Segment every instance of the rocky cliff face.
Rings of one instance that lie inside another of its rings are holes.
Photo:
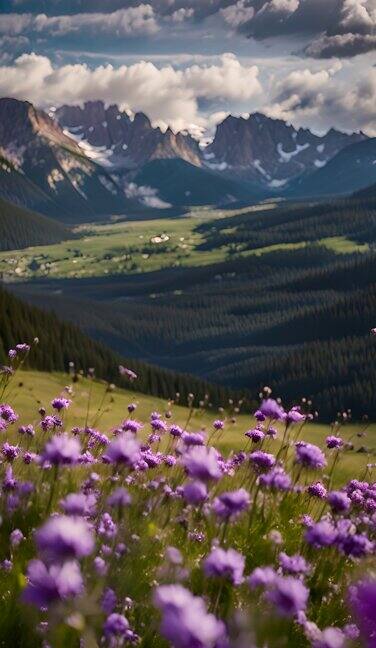
[[[347,135],[333,129],[321,138],[306,129],[297,129],[281,120],[272,119],[260,113],[254,113],[247,118],[230,116],[218,125],[213,143],[205,149],[203,156],[209,166],[238,175],[244,178],[255,179],[271,188],[282,187],[293,178],[322,167],[343,148],[366,137],[362,134]]]
[[[153,159],[179,158],[196,165],[201,165],[200,152],[197,142],[190,136],[180,133],[175,134],[170,128],[164,133],[158,128],[153,128],[149,118],[143,113],[137,113],[133,116],[121,110],[115,105],[106,106],[102,101],[85,102],[84,107],[74,106],[63,106],[57,109],[55,113],[56,118],[60,125],[71,133],[86,149],[89,155],[98,156],[110,166],[120,168],[134,168],[140,166]]]
[[[123,191],[105,170],[85,155],[84,151],[75,140],[62,130],[56,120],[43,111],[36,109],[31,103],[3,97],[0,101],[0,153],[4,160],[8,160],[15,170],[42,193],[48,196],[46,203],[48,212],[64,220],[89,220],[99,214],[126,212],[127,202]],[[29,207],[28,196],[20,188],[19,203]],[[13,190],[17,193],[14,183]]]

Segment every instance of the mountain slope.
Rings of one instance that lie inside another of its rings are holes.
[[[212,167],[244,178],[253,179],[270,189],[277,190],[284,186],[293,178],[321,167],[339,151],[352,143],[364,140],[366,136],[360,133],[348,135],[332,129],[326,135],[319,137],[307,129],[296,129],[282,120],[270,118],[260,113],[255,113],[246,118],[229,116],[217,126],[213,142],[204,151],[203,155],[206,163]]]
[[[23,302],[0,286],[0,311],[2,315],[0,322],[0,363],[7,363],[7,351],[20,342],[29,342],[38,336],[39,344],[33,347],[33,351],[26,365],[43,371],[67,371],[70,362],[74,362],[76,370],[87,371],[89,367],[94,367],[97,376],[109,381],[116,380],[119,384],[118,364],[123,363],[137,373],[138,378],[135,382],[126,381],[127,388],[163,398],[175,398],[176,392],[180,393],[181,402],[186,404],[189,393],[193,393],[197,401],[207,393],[214,404],[223,404],[232,393],[227,389],[190,376],[155,367],[135,360],[125,360],[105,346],[87,336],[75,325],[59,320],[54,313],[45,311]]]
[[[157,190],[160,198],[169,203],[177,205],[185,205],[226,204],[238,200],[252,200],[264,197],[261,190],[257,187],[229,178],[222,177],[213,171],[195,166],[180,159],[166,159],[164,160],[154,160],[144,165],[136,175],[134,181],[139,186],[148,186]]]
[[[51,201],[41,205],[42,212],[68,222],[92,220],[106,214],[117,213],[124,213],[128,207],[134,207],[133,202],[126,199],[123,191],[105,170],[87,157],[76,141],[63,132],[59,125],[44,112],[36,109],[31,103],[3,97],[0,101],[0,154],[29,182],[36,186],[43,194],[47,194]],[[17,201],[34,208],[28,201],[28,194],[24,194]]]
[[[198,144],[190,135],[181,133],[175,134],[169,127],[165,132],[153,127],[148,117],[143,113],[137,113],[133,116],[113,105],[106,107],[103,101],[92,101],[84,103],[83,107],[65,105],[55,110],[54,115],[61,126],[69,130],[71,135],[81,142],[88,154],[110,166],[132,168],[140,166],[153,159],[180,158],[190,163],[200,165],[201,161]]]
[[[49,218],[28,210],[22,207],[13,204],[0,197],[0,251],[20,249],[33,245],[46,245],[56,243],[72,237],[63,226]]]
[[[321,169],[310,175],[299,178],[292,184],[286,193],[295,196],[307,196],[344,195],[353,193],[367,187],[376,181],[376,137],[368,140],[350,145],[341,151]]]

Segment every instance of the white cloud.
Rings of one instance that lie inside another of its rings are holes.
[[[137,6],[118,10],[111,13],[85,13],[70,15],[48,16],[42,13],[38,14],[3,14],[0,21],[0,34],[17,35],[23,33],[49,34],[53,36],[63,36],[74,33],[80,34],[83,30],[87,30],[96,35],[101,34],[110,34],[115,36],[150,35],[156,33],[159,29],[157,18],[151,4],[141,4]]]
[[[376,27],[376,8],[374,0],[345,0],[341,12],[341,16],[339,24],[340,31],[345,32],[372,34],[370,33]]]
[[[369,70],[355,82],[348,84],[343,80],[335,79],[335,75],[340,71],[341,67],[337,62],[331,69],[312,72],[308,69],[294,72],[275,84],[273,98],[266,110],[268,115],[290,121],[295,125],[310,127],[317,130],[326,130],[330,126],[334,126],[339,129],[350,131],[362,129],[372,136],[376,136],[376,128],[374,119],[376,99],[376,68]]]
[[[84,64],[64,65],[59,68],[54,68],[49,58],[35,54],[24,54],[15,60],[14,64],[0,66],[0,95],[13,96],[20,99],[27,99],[41,106],[42,101],[44,106],[68,103],[81,103],[87,100],[103,99],[107,103],[115,102],[124,108],[130,108],[135,111],[144,111],[155,122],[168,124],[177,131],[192,125],[205,126],[206,121],[199,111],[199,101],[249,101],[262,91],[258,77],[258,68],[253,65],[244,65],[232,54],[224,54],[215,65],[192,65],[182,69],[176,69],[169,65],[158,68],[152,62],[140,61],[130,66],[124,65],[116,68],[111,65],[101,66],[91,69]]]
[[[234,4],[230,5],[220,10],[222,16],[228,25],[235,29],[252,19],[254,15],[255,11],[253,7],[247,5],[246,0],[239,0]]]
[[[189,8],[181,7],[181,8],[174,11],[169,17],[173,23],[182,23],[186,20],[191,19],[194,15],[194,10],[193,8]]]

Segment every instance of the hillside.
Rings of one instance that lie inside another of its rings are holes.
[[[131,208],[136,208],[137,202],[126,198],[123,190],[104,168],[88,157],[78,143],[62,130],[58,123],[45,112],[34,107],[31,103],[3,97],[0,101],[0,152],[3,158],[26,179],[28,186],[36,187],[39,194],[48,195],[48,200],[40,200],[38,207],[44,213],[70,223],[87,221],[115,213],[122,214]],[[34,205],[29,193],[24,191],[24,182],[17,187],[19,176],[13,176],[12,200],[33,209]],[[3,195],[0,183],[0,194],[7,198],[9,191],[6,186]]]
[[[67,231],[63,226],[49,218],[28,210],[22,207],[15,205],[0,197],[0,251],[21,249],[33,245],[46,245],[60,242],[72,237],[72,234]]]
[[[0,311],[2,315],[0,323],[0,360],[3,364],[7,362],[6,351],[20,342],[30,342],[36,337],[40,340],[30,356],[29,366],[42,371],[67,371],[70,362],[74,362],[76,369],[87,372],[90,367],[94,367],[97,376],[110,381],[119,381],[118,365],[124,363],[138,375],[137,381],[127,383],[129,389],[165,398],[174,398],[176,393],[180,393],[182,402],[187,402],[188,394],[194,393],[196,400],[208,394],[214,404],[224,403],[232,392],[193,377],[154,367],[145,363],[126,359],[110,350],[102,344],[92,340],[73,324],[59,320],[53,312],[49,313],[23,302],[0,287]]]
[[[364,141],[352,144],[339,152],[321,168],[307,176],[303,175],[291,184],[286,191],[286,195],[295,196],[315,196],[344,195],[353,193],[367,187],[376,181],[376,137]]]
[[[255,200],[265,196],[261,189],[244,182],[224,177],[213,171],[195,166],[181,159],[173,159],[154,160],[144,165],[134,178],[135,183],[141,186],[145,185],[157,190],[160,198],[168,203],[179,205],[192,205],[225,204],[240,200]]]
[[[92,336],[119,352],[171,369],[195,374],[205,380],[257,393],[265,382],[270,383],[277,394],[289,399],[298,395],[312,398],[322,416],[331,419],[339,409],[350,407],[359,419],[366,413],[376,418],[376,387],[373,369],[376,347],[369,335],[376,309],[376,276],[375,271],[376,213],[374,201],[353,199],[307,205],[296,203],[272,208],[268,205],[232,212],[209,212],[206,220],[193,215],[174,223],[159,221],[155,234],[165,232],[170,238],[160,252],[151,250],[142,267],[138,260],[147,250],[145,241],[133,254],[134,268],[123,272],[118,268],[122,252],[119,237],[111,255],[97,263],[97,274],[77,277],[61,272],[60,278],[44,277],[25,283],[12,284],[12,290],[34,303],[56,310],[62,316],[78,324]],[[189,254],[180,265],[166,265],[169,255],[175,260],[174,248],[181,239]],[[132,244],[146,233],[138,229],[133,232]],[[81,253],[83,263],[87,263],[88,249]],[[107,264],[114,274],[104,272]]]

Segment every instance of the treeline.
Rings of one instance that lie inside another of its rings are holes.
[[[229,217],[215,221],[215,225],[207,223],[202,224],[196,229],[206,237],[200,247],[203,250],[209,250],[229,244],[242,250],[250,250],[278,244],[284,244],[317,241],[324,238],[344,236],[360,243],[374,243],[376,239],[376,200],[372,198],[368,199],[350,198],[350,199],[327,203],[321,203],[308,206],[304,204],[288,204],[273,210],[243,213],[234,217]]]
[[[72,237],[63,226],[49,218],[15,205],[0,197],[0,250],[5,251],[25,248],[29,246],[53,244]]]
[[[90,334],[118,351],[126,348],[128,355],[183,372],[194,373],[207,381],[246,390],[255,396],[264,384],[271,383],[276,393],[291,402],[303,396],[311,397],[324,418],[332,418],[338,409],[351,406],[357,419],[367,413],[376,419],[376,379],[372,363],[366,359],[375,350],[368,330],[376,324],[376,253],[338,255],[317,244],[300,249],[278,251],[257,257],[234,259],[229,262],[206,267],[181,269],[170,273],[158,272],[138,277],[118,277],[80,281],[54,281],[47,284],[52,293],[47,298],[45,282],[28,287],[27,298],[57,310],[61,316],[76,322]],[[56,297],[55,292],[62,290],[62,296]]]
[[[180,393],[180,403],[187,404],[189,394],[194,394],[196,404],[208,394],[208,401],[216,406],[227,404],[229,398],[238,399],[241,395],[223,386],[213,385],[192,376],[179,374],[152,366],[143,362],[125,359],[102,344],[89,338],[75,325],[62,321],[52,312],[46,312],[34,306],[30,306],[0,287],[0,363],[7,364],[7,351],[20,342],[30,342],[37,336],[40,343],[34,346],[25,366],[43,371],[68,371],[69,363],[73,361],[76,371],[82,370],[85,374],[90,368],[94,368],[97,377],[119,384],[129,389],[164,398],[175,398],[176,393]],[[134,383],[120,379],[118,371],[119,364],[124,364],[138,374],[138,379]]]

